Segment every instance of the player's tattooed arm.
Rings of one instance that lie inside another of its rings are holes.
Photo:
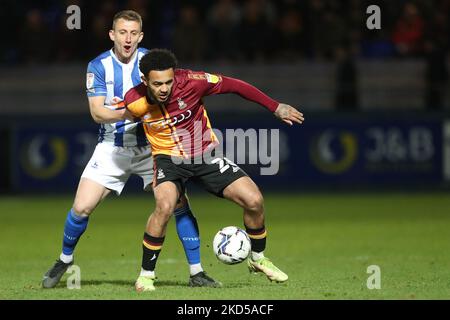
[[[276,117],[280,119],[282,121],[290,125],[294,125],[294,121],[296,123],[302,124],[304,120],[304,118],[303,113],[299,112],[298,110],[291,106],[286,104],[280,103],[274,113]]]

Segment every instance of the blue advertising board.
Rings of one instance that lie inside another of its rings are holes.
[[[241,128],[245,131],[251,128],[268,128],[279,131],[279,169],[276,175],[262,175],[260,170],[244,166],[258,184],[270,188],[302,188],[336,186],[351,188],[362,186],[368,187],[387,186],[426,186],[441,183],[443,162],[442,149],[443,142],[442,133],[442,121],[438,119],[407,119],[399,117],[386,118],[368,117],[341,117],[337,118],[320,116],[307,118],[303,125],[288,126],[278,121],[260,119],[250,124],[247,119],[236,119],[227,123],[220,120],[220,127],[222,132],[229,128]]]
[[[76,190],[79,178],[94,149],[97,139],[97,126],[93,125],[88,122],[65,122],[63,126],[61,122],[56,121],[52,122],[20,122],[14,127],[12,137],[12,183],[15,191],[61,191]]]
[[[263,188],[276,190],[336,187],[348,188],[396,186],[409,186],[424,187],[437,185],[443,181],[443,120],[433,119],[391,117],[345,116],[315,115],[308,117],[303,125],[288,126],[267,114],[267,117],[242,116],[229,119],[210,115],[213,126],[218,129],[224,155],[230,160],[238,164]],[[67,122],[62,125],[57,121],[47,123],[25,122],[18,124],[13,131],[11,159],[13,186],[15,191],[75,191],[80,176],[94,149],[97,139],[97,125],[88,120]],[[132,180],[126,190],[140,190],[142,186],[138,180]]]

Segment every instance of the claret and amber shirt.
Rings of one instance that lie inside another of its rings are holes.
[[[228,93],[234,93],[259,104],[274,112],[278,106],[278,102],[272,99],[253,86],[243,81],[225,76],[183,69],[176,69],[171,95],[166,103],[150,103],[151,99],[147,95],[147,87],[143,83],[129,90],[125,96],[125,102],[128,110],[136,117],[141,118],[147,138],[151,144],[153,156],[161,154],[186,158],[197,156],[215,147],[219,142],[212,129],[202,98],[210,95]]]

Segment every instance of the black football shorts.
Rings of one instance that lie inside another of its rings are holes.
[[[182,160],[173,162],[171,156],[165,155],[156,155],[154,158],[154,170],[153,187],[155,187],[163,182],[168,181],[174,182],[182,196],[185,192],[187,180],[192,181],[211,193],[219,197],[223,197],[223,190],[229,185],[236,180],[247,175],[241,168],[231,161],[224,157],[213,157],[196,161],[196,159],[191,159],[190,163],[178,163]]]

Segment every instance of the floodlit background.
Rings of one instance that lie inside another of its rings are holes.
[[[90,117],[85,90],[85,72],[89,61],[112,46],[108,34],[114,14],[122,9],[133,9],[142,14],[144,37],[141,47],[166,47],[174,51],[183,67],[236,77],[255,85],[276,100],[295,106],[304,113],[306,120],[302,126],[286,127],[260,106],[233,95],[207,97],[205,101],[213,127],[220,129],[279,129],[279,172],[271,176],[260,176],[261,162],[243,167],[258,184],[266,197],[267,225],[269,232],[268,253],[291,277],[290,283],[274,291],[263,279],[249,279],[242,265],[232,269],[217,263],[208,247],[216,230],[228,224],[241,225],[241,216],[238,208],[191,186],[191,202],[201,228],[204,261],[211,273],[230,285],[219,293],[204,291],[197,298],[339,299],[344,298],[450,298],[447,273],[450,261],[443,253],[449,250],[450,122],[449,44],[450,38],[450,0],[382,1],[348,0],[314,0],[120,1],[5,1],[0,3],[0,20],[3,24],[0,48],[0,140],[2,147],[0,162],[0,263],[8,276],[0,289],[0,298],[49,298],[55,293],[39,290],[39,279],[59,253],[64,218],[72,203],[80,175],[95,146],[98,127]],[[98,208],[77,252],[88,292],[104,289],[105,297],[137,298],[130,290],[140,263],[140,240],[147,217],[153,207],[153,196],[143,193],[139,179],[133,177],[120,198],[113,196]],[[190,298],[189,289],[184,288],[187,274],[170,265],[185,262],[174,228],[170,228],[169,237],[160,260],[162,283],[161,298]],[[366,286],[368,265],[379,265],[382,273],[382,290],[369,290]],[[81,30],[69,30],[66,25],[68,5],[78,5],[81,10]],[[381,10],[381,29],[368,30],[366,8],[375,3]],[[249,157],[258,151],[259,141],[249,141],[242,153]],[[61,287],[56,298],[82,297]],[[261,289],[260,297],[242,285],[248,283]],[[32,260],[33,268],[25,268],[24,258]],[[108,242],[111,234],[121,235]],[[23,234],[33,235],[26,242]]]

